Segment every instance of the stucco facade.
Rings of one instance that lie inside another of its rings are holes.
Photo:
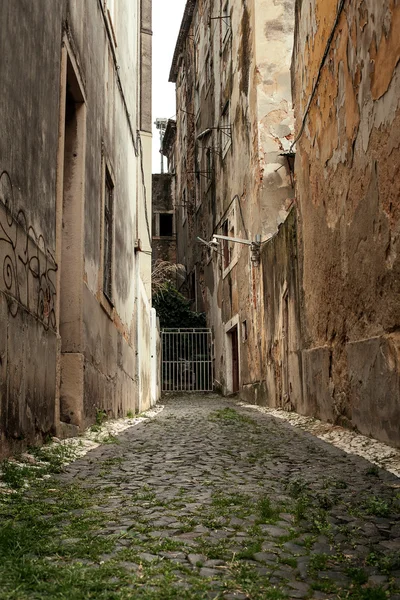
[[[94,421],[97,410],[104,410],[111,415],[118,415],[150,405],[150,309],[151,225],[151,116],[148,112],[150,100],[151,38],[151,0],[89,0],[83,3],[70,0],[47,0],[31,3],[28,11],[21,0],[4,0],[0,6],[0,53],[8,59],[0,61],[0,78],[2,82],[0,138],[0,455],[39,441],[50,432],[69,436]]]
[[[303,301],[302,306],[304,341],[303,364],[304,402],[300,410],[333,421],[347,423],[363,433],[399,446],[400,389],[400,185],[398,181],[400,132],[400,5],[393,0],[358,0],[354,2],[331,0],[299,0],[297,4],[295,49],[293,59],[293,78],[297,141],[296,177],[301,226]]]
[[[196,310],[205,311],[215,337],[215,384],[226,394],[239,391],[244,398],[261,403],[267,402],[268,377],[264,366],[269,347],[277,341],[265,335],[265,311],[270,310],[265,303],[261,260],[252,261],[250,246],[223,241],[215,251],[198,241],[197,236],[209,243],[214,234],[260,242],[260,248],[264,249],[288,217],[294,194],[288,153],[293,137],[293,116],[291,105],[290,65],[293,42],[294,1],[224,1],[188,0],[169,79],[176,83],[177,111],[176,194],[178,208],[176,225],[178,262],[186,265],[188,276],[184,290],[193,299]]]

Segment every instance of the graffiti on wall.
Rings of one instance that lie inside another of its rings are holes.
[[[15,318],[20,310],[25,310],[42,323],[45,329],[56,330],[56,278],[57,266],[54,257],[48,248],[42,235],[37,235],[34,229],[28,222],[25,212],[21,209],[16,212],[15,208],[13,187],[9,174],[5,171],[0,174],[0,290],[6,297],[10,314]]]

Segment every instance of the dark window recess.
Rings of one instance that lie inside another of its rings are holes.
[[[113,238],[113,184],[108,173],[106,173],[105,188],[104,220],[104,261],[103,284],[103,292],[110,301],[112,298],[112,260]]]
[[[160,228],[159,227],[160,237],[172,237],[173,235],[173,214],[162,214],[162,212],[159,216],[160,220],[159,222]]]
[[[211,180],[212,176],[212,160],[211,149],[209,148],[207,149],[206,158],[206,168],[207,176],[208,180]]]
[[[194,302],[196,299],[196,274],[194,271],[191,275],[191,284],[190,286],[191,288],[190,293],[191,291],[190,295]]]
[[[248,337],[247,321],[245,319],[242,323],[242,338],[243,342],[247,341]]]
[[[228,267],[230,263],[230,251],[229,244],[228,240],[224,240],[223,243],[223,252],[224,264],[224,268]],[[223,222],[222,231],[222,235],[224,236],[228,236],[229,232],[228,225],[228,221]]]

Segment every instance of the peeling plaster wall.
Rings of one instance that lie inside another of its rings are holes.
[[[294,194],[286,158],[279,155],[289,148],[293,135],[293,114],[291,110],[290,63],[293,42],[294,4],[291,0],[245,1],[234,0],[230,1],[230,20],[222,19],[225,1],[209,2],[198,0],[184,46],[177,75],[177,201],[180,205],[185,194],[188,203],[185,212],[181,207],[177,217],[177,261],[186,265],[188,276],[196,272],[198,305],[203,306],[215,336],[215,373],[217,384],[224,393],[230,393],[232,386],[229,327],[238,328],[240,368],[239,380],[241,393],[250,401],[266,403],[266,373],[263,361],[263,321],[264,317],[261,266],[252,266],[249,247],[236,244],[230,247],[231,258],[229,268],[225,268],[221,244],[220,253],[211,253],[195,240],[197,235],[209,241],[214,233],[222,234],[226,220],[230,236],[254,240],[256,235],[266,236],[276,233],[280,224],[285,221]]]
[[[258,131],[259,163],[259,198],[263,236],[275,233],[279,225],[286,219],[294,194],[286,157],[281,154],[289,150],[293,141],[294,119],[292,104],[290,66],[293,45],[294,25],[294,0],[264,0],[255,2],[255,41]]]
[[[293,61],[293,82],[297,132],[302,134],[297,145],[296,175],[301,222],[304,331],[306,348],[304,352],[304,412],[332,421],[351,424],[363,433],[395,445],[400,445],[398,426],[400,415],[400,187],[398,179],[400,134],[400,5],[394,0],[345,2],[335,22],[340,4],[337,0],[303,0],[297,2],[296,34]],[[318,74],[318,86],[302,131],[301,124]],[[331,33],[332,37],[324,64],[323,57]]]
[[[285,222],[280,228],[278,233],[262,248],[262,268],[264,307],[263,363],[266,375],[265,389],[264,393],[268,400],[268,405],[290,411],[301,411],[303,406],[302,371],[302,343],[300,309],[301,303],[299,280],[298,256],[297,209],[293,207]]]

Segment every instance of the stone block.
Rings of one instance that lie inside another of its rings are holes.
[[[347,352],[350,386],[350,400],[352,408],[352,421],[359,431],[364,434],[398,447],[400,443],[399,431],[400,411],[400,334],[389,335],[347,344]]]
[[[303,398],[301,403],[297,407],[300,414],[311,415],[324,421],[334,421],[333,399],[331,392],[329,369],[330,369],[330,349],[326,346],[303,351]]]
[[[60,420],[68,424],[74,425],[81,428],[83,421],[83,404],[84,382],[84,357],[81,353],[71,354],[61,354],[61,376],[60,399]]]

